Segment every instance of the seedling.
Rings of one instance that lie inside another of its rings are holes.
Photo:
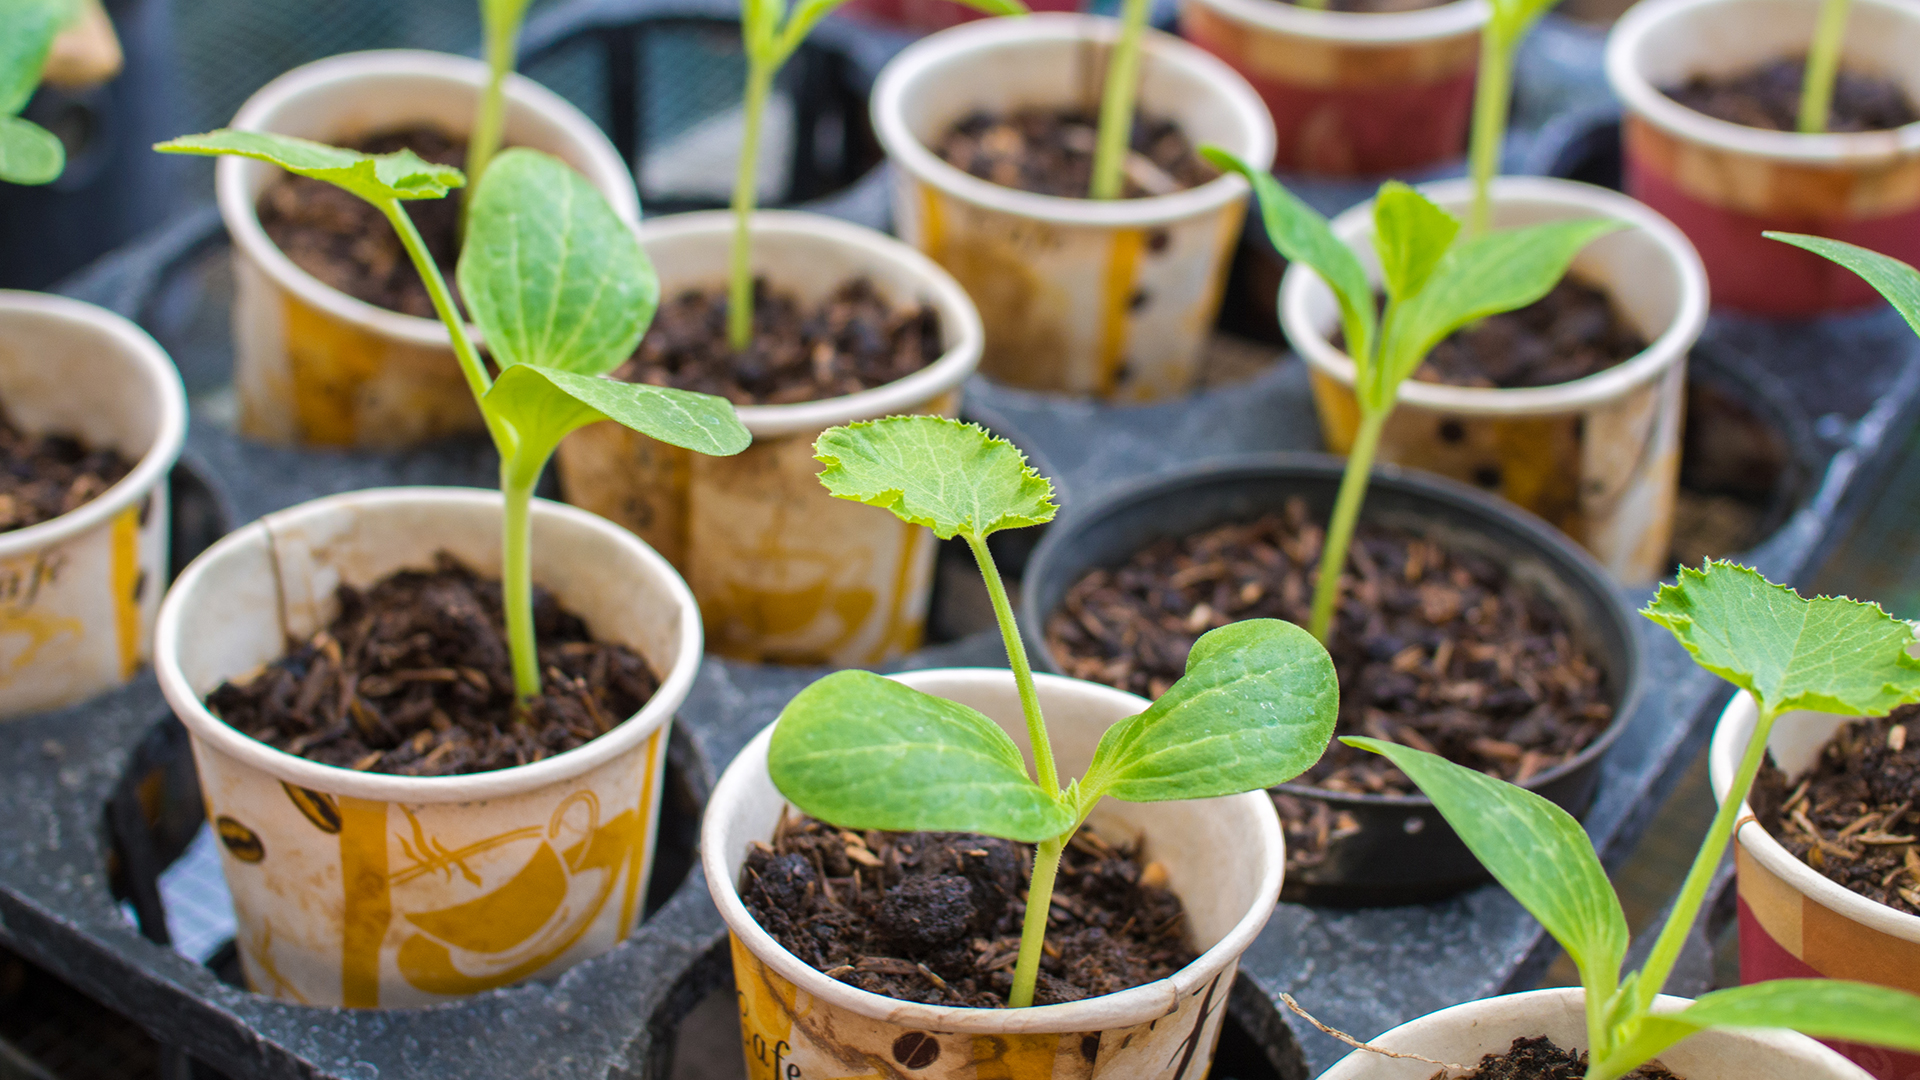
[[[1523,307],[1544,296],[1566,272],[1574,257],[1592,240],[1623,225],[1607,218],[1563,221],[1460,238],[1460,222],[1409,186],[1392,180],[1382,186],[1373,204],[1373,245],[1381,266],[1386,298],[1384,311],[1378,311],[1373,288],[1361,260],[1333,234],[1326,220],[1262,170],[1256,170],[1216,147],[1201,151],[1220,168],[1241,173],[1253,185],[1270,238],[1286,259],[1311,267],[1329,284],[1339,304],[1347,354],[1353,358],[1360,418],[1323,547],[1309,625],[1310,632],[1323,643],[1329,640],[1340,579],[1383,429],[1396,404],[1399,389],[1435,345],[1460,327],[1491,315]]]
[[[1850,8],[1850,0],[1823,0],[1803,74],[1803,83],[1797,118],[1797,130],[1801,133],[1820,133],[1826,130]]]
[[[1491,183],[1498,170],[1509,117],[1514,63],[1519,47],[1529,30],[1559,0],[1490,0],[1491,13],[1482,34],[1469,153],[1474,196],[1467,227],[1468,237],[1479,237],[1491,228]]]
[[[730,256],[728,323],[729,344],[736,353],[745,351],[751,343],[753,330],[753,290],[750,223],[756,205],[758,161],[765,111],[776,74],[819,22],[848,0],[802,0],[789,11],[786,0],[743,0],[742,33],[748,68],[744,96],[744,124],[732,203],[735,220]],[[1024,14],[1027,9],[1019,0],[960,0],[972,8],[991,14]]]
[[[1413,748],[1356,736],[1342,741],[1385,755],[1419,785],[1485,867],[1565,949],[1576,965],[1584,988],[1590,1059],[1586,1080],[1615,1080],[1698,1030],[1781,1026],[1819,1037],[1920,1052],[1920,997],[1883,987],[1821,978],[1776,980],[1708,993],[1681,1011],[1654,1015],[1653,1004],[1671,973],[1733,834],[1736,818],[1764,758],[1773,722],[1784,712],[1803,708],[1852,716],[1876,716],[1920,699],[1920,664],[1906,654],[1915,632],[1874,605],[1836,598],[1805,599],[1745,567],[1714,561],[1700,570],[1682,569],[1676,585],[1664,586],[1642,614],[1668,628],[1702,666],[1752,695],[1759,715],[1740,764],[1644,967],[1621,978],[1629,935],[1624,913],[1588,838],[1574,817],[1539,795]]]
[[[1120,33],[1112,50],[1104,83],[1089,197],[1098,200],[1117,199],[1121,196],[1125,161],[1130,150],[1139,78],[1141,44],[1151,0],[1122,0]]]
[[[774,731],[768,756],[772,781],[803,812],[844,829],[968,831],[1037,845],[1010,1006],[1031,1005],[1055,877],[1063,847],[1102,797],[1144,802],[1206,798],[1262,789],[1299,775],[1322,755],[1335,725],[1338,689],[1331,659],[1304,630],[1277,620],[1249,620],[1211,631],[1193,644],[1184,675],[1152,707],[1107,729],[1083,777],[1061,786],[1026,651],[986,540],[997,531],[1045,523],[1055,515],[1051,488],[1011,445],[974,426],[936,417],[912,415],[830,429],[815,444],[822,482],[834,496],[885,508],[910,524],[928,526],[940,539],[963,538],[979,563],[1020,697],[1038,777],[1031,779],[1019,748],[999,726],[976,711],[862,670],[839,671],[811,685],[786,706]]]
[[[71,0],[0,0],[0,97],[0,180],[23,185],[42,185],[59,178],[65,163],[64,146],[56,135],[17,115],[26,107],[40,81],[41,74],[55,38],[75,14]]]
[[[487,83],[482,93],[469,139],[466,162],[466,175],[469,184],[477,191],[485,171],[498,151],[503,137],[505,104],[504,84],[514,69],[520,31],[530,0],[480,0],[479,6],[483,27],[483,49],[489,70]]]
[[[517,695],[524,701],[541,689],[532,614],[530,504],[538,478],[562,437],[587,424],[607,419],[676,446],[711,455],[735,455],[751,440],[727,401],[712,396],[601,378],[631,356],[658,306],[658,278],[632,231],[587,181],[554,157],[516,148],[498,155],[472,199],[469,226],[456,272],[463,297],[500,373],[490,377],[439,271],[401,203],[443,197],[465,182],[459,169],[427,163],[408,149],[376,157],[277,134],[222,130],[159,144],[161,152],[248,157],[335,185],[378,207],[396,230],[431,298],[501,458],[500,483],[505,502],[503,538],[503,601]]]

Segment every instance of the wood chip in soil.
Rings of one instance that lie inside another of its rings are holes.
[[[947,163],[997,185],[1044,195],[1071,198],[1089,198],[1098,128],[1097,113],[1087,109],[1025,108],[1006,116],[977,111],[959,120],[934,149]],[[1123,165],[1123,198],[1138,198],[1170,194],[1198,186],[1218,177],[1218,171],[1200,157],[1176,121],[1137,112],[1130,142],[1130,152]]]
[[[744,902],[762,927],[800,959],[841,982],[888,997],[926,1004],[989,1008],[1004,1007],[1016,962],[1032,859],[1032,846],[973,834],[858,832],[834,828],[807,816],[784,815],[771,844],[757,843],[749,850],[740,886]],[[1112,846],[1083,826],[1064,852],[1052,904],[1034,1004],[1054,1004],[1118,992],[1167,977],[1194,960],[1180,900],[1167,888],[1165,867],[1141,859],[1135,846]]]
[[[1435,1074],[1432,1080],[1584,1080],[1587,1070],[1587,1053],[1562,1049],[1548,1037],[1515,1038],[1506,1054],[1486,1054],[1472,1071],[1457,1077],[1444,1070]],[[1637,1067],[1623,1080],[1682,1080],[1656,1061]]]
[[[939,359],[943,352],[939,315],[930,304],[896,307],[864,277],[844,283],[823,302],[809,307],[789,292],[771,290],[764,280],[755,280],[754,336],[746,352],[736,353],[729,344],[727,326],[728,301],[724,290],[688,290],[663,303],[634,356],[613,374],[623,380],[718,395],[737,405],[787,404],[827,399],[875,388],[916,373]]]
[[[1724,121],[1758,129],[1796,132],[1806,57],[1784,58],[1728,76],[1694,76],[1682,85],[1661,88],[1665,94],[1685,107]],[[1897,80],[1842,68],[1837,77],[1827,127],[1828,132],[1856,132],[1890,130],[1920,120],[1920,113]]]
[[[11,531],[46,522],[77,509],[99,496],[129,473],[134,464],[113,448],[94,448],[67,434],[28,435],[14,425],[4,411],[0,413],[0,512],[0,531]]]
[[[1613,717],[1609,688],[1599,667],[1575,642],[1565,616],[1493,560],[1362,521],[1350,551],[1330,647],[1340,682],[1339,735],[1365,735],[1409,745],[1513,782],[1524,781],[1573,757],[1599,736]],[[1180,677],[1193,642],[1210,629],[1251,618],[1281,618],[1304,626],[1310,614],[1312,586],[1324,532],[1297,497],[1279,513],[1149,545],[1118,568],[1094,570],[1073,585],[1046,625],[1047,644],[1063,672],[1156,699]],[[1418,791],[1387,759],[1337,743],[1297,782],[1349,794],[1412,795]],[[1330,843],[1358,828],[1353,819],[1320,801],[1274,793],[1286,828],[1289,870],[1308,869],[1325,861]]]
[[[257,205],[261,223],[271,240],[299,267],[331,287],[370,304],[415,317],[437,318],[428,294],[390,222],[371,204],[324,181],[284,173],[267,186]],[[458,221],[460,191],[445,198],[408,201],[403,204],[450,288],[456,291],[455,268],[459,252]],[[466,154],[466,142],[436,127],[416,126],[381,132],[345,144],[347,148],[375,155],[409,149],[430,162],[462,168]]]
[[[658,689],[659,680],[644,658],[621,644],[595,642],[583,621],[536,588],[534,613],[543,688],[518,719],[498,581],[483,577],[443,552],[431,571],[405,570],[381,580],[365,591],[343,584],[336,593],[340,613],[327,628],[305,641],[289,641],[287,654],[244,682],[225,682],[206,699],[210,711],[246,735],[313,761],[356,770],[412,776],[438,776],[484,772],[526,764],[584,745],[636,713]]]
[[[1847,723],[1825,744],[1813,768],[1789,781],[1769,756],[1755,782],[1750,801],[1757,819],[1779,843],[1825,877],[1864,897],[1909,915],[1920,915],[1920,706],[1901,706],[1891,716]]]

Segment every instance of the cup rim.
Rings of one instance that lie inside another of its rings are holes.
[[[1378,13],[1345,12],[1304,8],[1284,0],[1190,0],[1269,33],[1323,39],[1349,46],[1386,46],[1421,43],[1477,33],[1490,18],[1491,6],[1486,0],[1452,0],[1437,6],[1410,11]]]

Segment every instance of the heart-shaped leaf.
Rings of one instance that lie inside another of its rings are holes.
[[[845,670],[819,680],[795,697],[781,714],[769,747],[769,770],[776,787],[801,811],[840,827],[857,829],[972,832],[1030,843],[1059,836],[1077,824],[1069,805],[1044,793],[1030,777],[1019,749],[1000,727],[977,711],[865,671]]]
[[[185,136],[155,145],[159,152],[212,156],[231,154],[272,163],[296,174],[332,183],[378,206],[394,200],[438,199],[466,182],[460,170],[427,162],[408,149],[377,156],[339,148],[297,137],[262,132],[222,129],[204,134]]]
[[[659,440],[707,455],[728,456],[742,452],[752,439],[729,402],[715,396],[641,384],[635,384],[522,362],[505,369],[484,397],[483,407],[506,421],[519,439],[514,458],[541,465],[561,439],[578,427],[609,419]]]
[[[894,417],[829,429],[815,442],[815,458],[826,465],[819,478],[834,496],[888,509],[906,522],[927,526],[942,540],[962,535],[981,540],[1000,529],[1030,526],[1051,520],[1055,513],[1050,482],[1036,474],[1014,446],[974,425],[941,417],[919,415]]]
[[[1920,271],[1902,261],[1856,245],[1824,237],[1769,231],[1763,236],[1799,247],[1822,256],[1851,270],[1879,291],[1898,311],[1916,333],[1920,333]]]
[[[0,116],[0,180],[23,185],[37,185],[49,183],[61,176],[65,162],[64,147],[57,136],[33,123],[14,116]]]

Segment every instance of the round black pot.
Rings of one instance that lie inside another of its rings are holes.
[[[1520,580],[1541,590],[1567,618],[1577,645],[1584,645],[1602,672],[1615,718],[1578,756],[1532,778],[1524,785],[1579,816],[1591,805],[1600,775],[1600,762],[1639,700],[1642,668],[1630,610],[1592,558],[1547,523],[1501,500],[1450,480],[1384,465],[1375,468],[1362,516],[1365,521],[1398,527],[1496,559]],[[1251,521],[1297,496],[1323,521],[1331,511],[1344,461],[1319,454],[1273,454],[1212,460],[1111,493],[1052,525],[1027,566],[1021,615],[1023,624],[1039,635],[1073,584],[1094,569],[1119,567],[1136,551],[1160,539],[1184,537],[1222,523]],[[1361,831],[1333,844],[1323,864],[1288,873],[1282,899],[1347,907],[1437,900],[1488,880],[1487,875],[1426,797],[1350,795],[1289,783],[1278,790],[1320,800],[1354,815]],[[1063,671],[1041,636],[1040,664],[1054,673]]]

